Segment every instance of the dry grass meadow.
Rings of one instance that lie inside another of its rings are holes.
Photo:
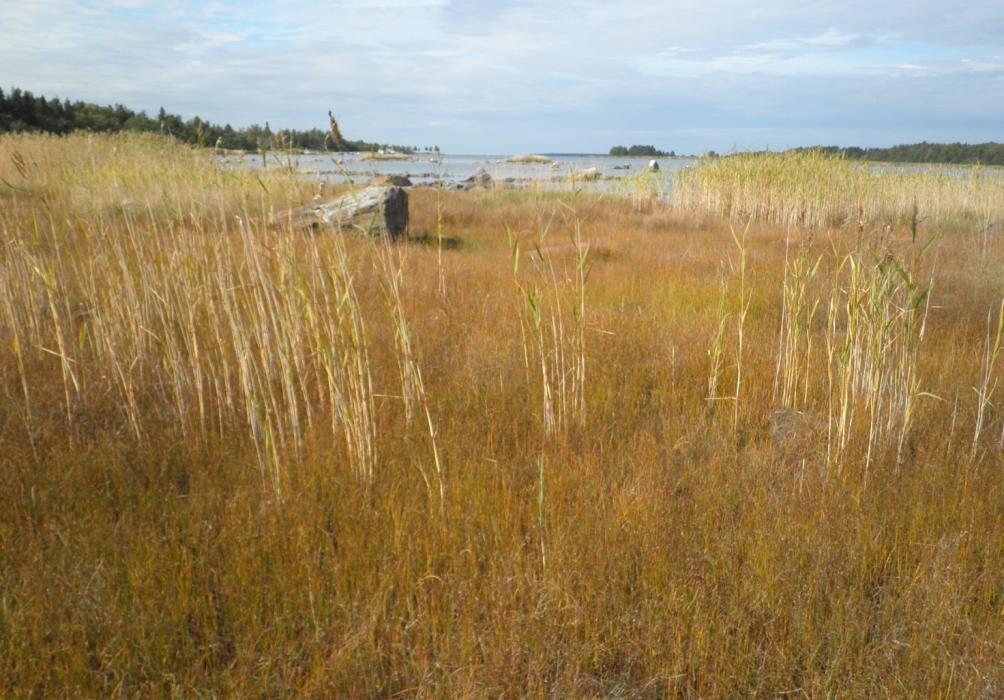
[[[0,145],[0,695],[18,697],[148,696],[459,697],[1000,697],[1004,692],[1004,405],[1002,335],[1004,236],[980,231],[1004,213],[1004,179],[871,176],[815,155],[783,164],[754,157],[719,160],[679,180],[676,207],[642,197],[535,191],[411,192],[412,232],[427,242],[389,245],[360,237],[287,230],[268,224],[272,213],[310,200],[318,187],[281,170],[222,172],[207,154],[159,138],[3,136]],[[436,245],[440,235],[461,240],[459,250]]]

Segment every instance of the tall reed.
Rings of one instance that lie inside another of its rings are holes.
[[[911,273],[892,258],[870,263],[848,253],[837,267],[838,278],[829,299],[826,341],[829,369],[829,432],[828,451],[832,461],[838,461],[850,443],[854,422],[864,420],[867,427],[865,471],[874,460],[876,451],[890,442],[896,447],[897,463],[902,461],[904,448],[912,424],[914,404],[920,393],[918,369],[920,347],[924,337],[931,287],[918,285]]]
[[[785,259],[782,289],[781,319],[775,377],[772,393],[773,400],[783,408],[795,410],[807,404],[813,377],[811,372],[813,343],[815,334],[814,321],[820,302],[818,298],[812,299],[813,284],[822,259],[821,255],[812,259],[811,245],[807,242],[802,244],[794,260],[789,259],[789,238],[785,238]]]
[[[401,251],[385,244],[376,244],[374,252],[384,292],[393,320],[396,348],[395,354],[401,377],[402,395],[406,425],[411,428],[416,412],[420,410],[425,420],[431,447],[436,485],[441,511],[445,506],[444,476],[437,439],[437,433],[432,416],[422,372],[413,346],[411,328],[405,312],[402,294],[403,260]],[[418,460],[419,469],[431,499],[432,485],[427,471]]]
[[[544,431],[549,436],[565,433],[572,425],[584,427],[586,419],[586,312],[586,285],[590,272],[589,245],[582,235],[581,222],[576,219],[570,241],[573,257],[572,270],[558,270],[548,244],[549,223],[539,230],[530,254],[531,274],[526,282],[519,274],[522,254],[519,237],[507,227],[506,232],[510,246],[515,283],[522,302],[524,337],[529,333],[540,367]]]
[[[988,408],[992,406],[992,398],[998,384],[998,380],[995,376],[995,370],[1004,342],[1004,300],[1002,300],[997,316],[995,333],[991,322],[992,314],[988,313],[987,324],[987,334],[981,360],[978,386],[973,387],[977,394],[977,408],[972,446],[972,452],[971,459],[976,459],[981,442],[981,437],[986,425]],[[1002,429],[1000,448],[1004,448],[1004,425]]]
[[[352,472],[369,481],[375,470],[375,420],[366,326],[355,288],[352,255],[341,238],[303,240],[299,232],[268,227],[268,211],[306,190],[289,170],[221,173],[205,153],[151,138],[75,137],[77,159],[45,172],[47,187],[59,182],[65,206],[83,219],[77,224],[38,220],[29,228],[6,221],[2,307],[20,359],[26,429],[31,432],[33,408],[24,350],[37,348],[59,360],[68,437],[75,438],[79,416],[93,411],[96,398],[111,391],[133,437],[143,438],[151,422],[161,423],[170,415],[184,434],[225,434],[236,422],[246,426],[259,466],[277,493],[281,493],[286,463],[301,448],[305,432],[327,411],[332,429],[344,436]],[[45,158],[51,143],[43,138],[30,142],[35,160]],[[157,187],[153,186],[143,158],[159,164]],[[37,180],[23,183],[26,192],[40,185]],[[228,220],[226,210],[240,212]]]
[[[898,166],[879,166],[851,161],[817,151],[790,151],[782,153],[743,153],[703,160],[675,174],[673,184],[675,205],[738,220],[750,219],[791,227],[823,228],[863,222],[882,221],[906,224],[917,209],[927,225],[960,227],[975,231],[1004,216],[1004,174],[975,167],[930,168]]]

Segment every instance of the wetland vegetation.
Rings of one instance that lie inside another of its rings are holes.
[[[411,245],[275,226],[273,213],[311,201],[319,186],[282,167],[222,170],[208,152],[157,134],[0,135],[0,694],[18,696],[194,695],[344,697],[478,697],[997,696],[1004,685],[1004,387],[1004,239],[991,225],[1004,216],[1004,182],[977,172],[955,179],[927,173],[875,174],[817,152],[705,160],[676,177],[676,199],[569,191],[411,189]]]

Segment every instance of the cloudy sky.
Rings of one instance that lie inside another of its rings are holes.
[[[174,112],[238,126],[268,121],[274,127],[324,127],[331,108],[347,137],[422,146],[437,145],[451,152],[604,152],[614,144],[644,143],[688,153],[815,144],[889,145],[911,141],[1004,141],[1004,0],[579,0],[366,0],[229,2],[198,0],[0,0],[0,87],[18,86],[40,94]]]

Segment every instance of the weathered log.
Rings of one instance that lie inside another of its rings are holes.
[[[414,185],[406,174],[395,174],[393,175],[379,175],[372,177],[368,185],[375,186],[385,186],[410,187]]]
[[[354,230],[369,234],[385,235],[392,239],[400,237],[407,229],[409,217],[407,192],[400,187],[372,186],[364,189],[351,192],[327,202],[314,204],[297,210],[291,210],[276,217],[276,223],[282,225],[312,227],[329,226],[345,230]]]

